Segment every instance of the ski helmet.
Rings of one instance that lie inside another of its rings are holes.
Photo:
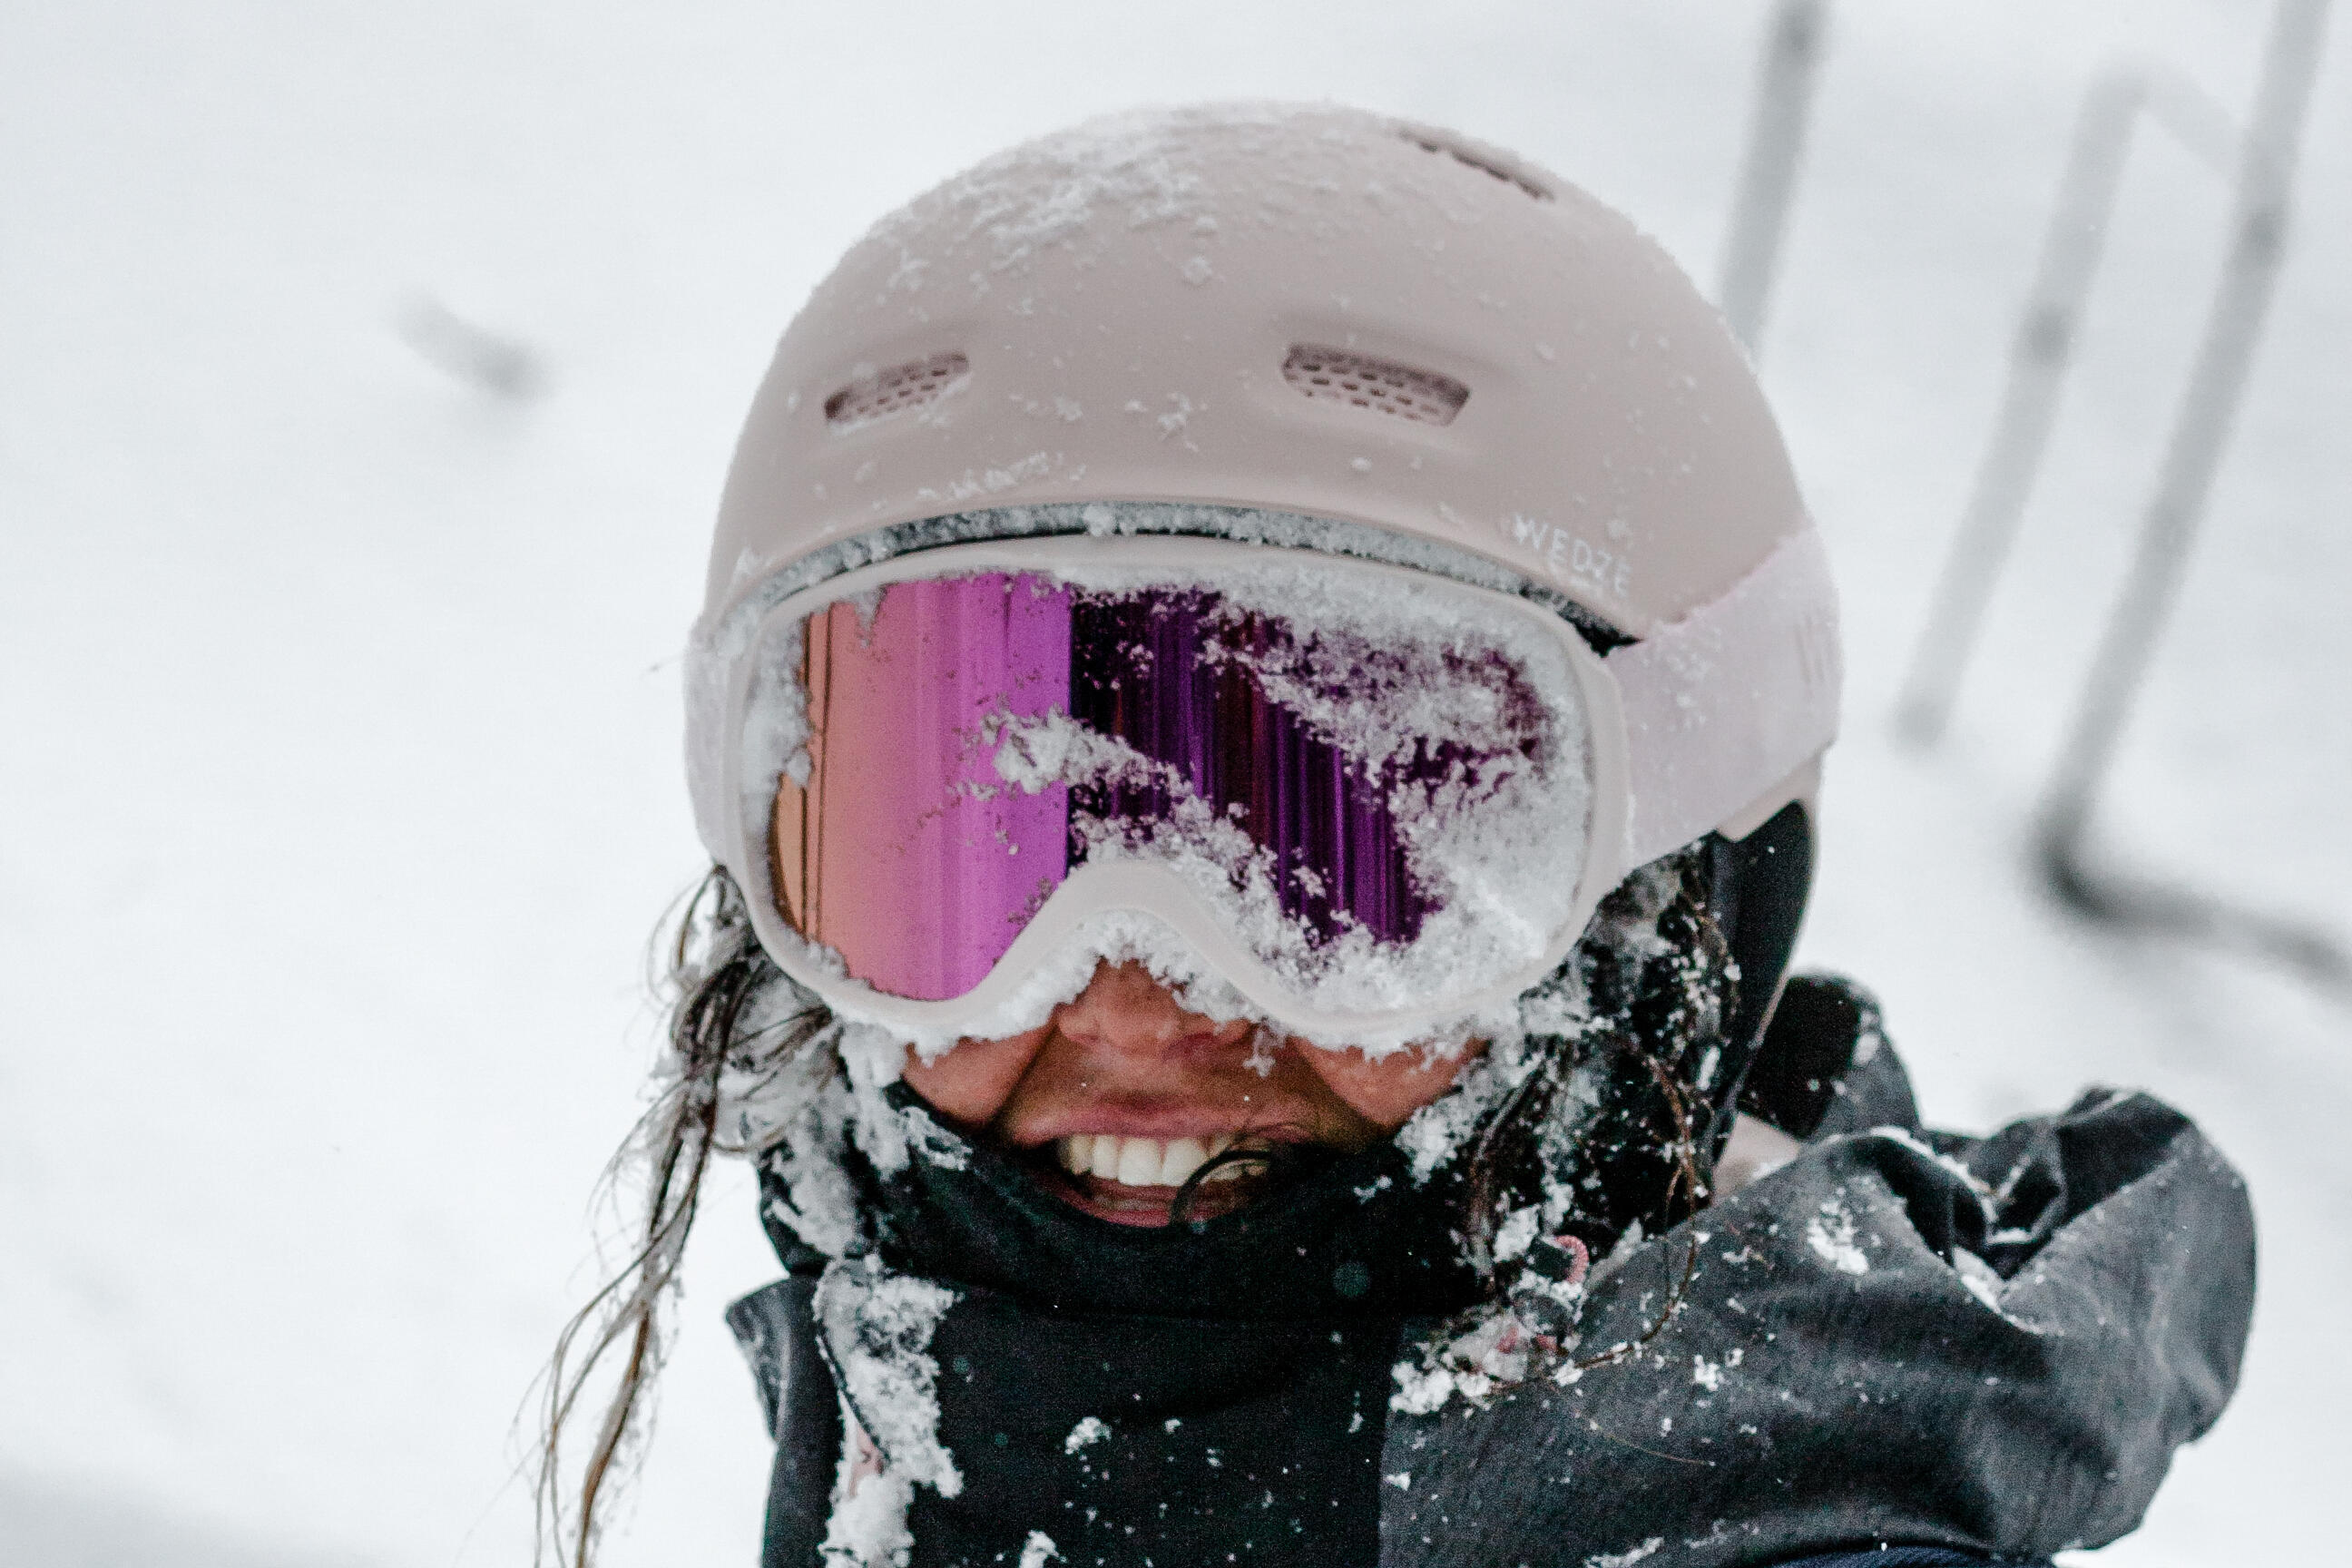
[[[761,938],[782,966],[840,1008],[937,1040],[1003,1021],[1045,939],[989,951],[989,981],[963,997],[883,985],[789,916],[772,804],[798,784],[809,726],[762,716],[764,636],[782,610],[804,662],[822,612],[940,572],[1015,574],[1058,536],[1151,535],[1157,550],[1287,550],[1426,580],[1538,608],[1570,648],[1591,785],[1570,918],[1470,993],[1382,1010],[1319,1006],[1229,938],[1239,919],[1133,867],[1087,866],[1004,919],[1057,931],[1123,905],[1147,907],[1218,954],[1264,1015],[1320,1038],[1420,1028],[1524,986],[1562,955],[1607,886],[1638,864],[1706,836],[1759,842],[1772,858],[1733,941],[1759,1002],[1776,985],[1803,900],[1820,755],[1834,735],[1839,669],[1833,589],[1774,422],[1740,349],[1671,259],[1617,213],[1550,173],[1449,132],[1333,106],[1235,105],[1114,116],[1013,148],[914,200],[856,243],[791,323],[755,400],[729,476],[689,668],[688,771],[701,837],[748,892]]]

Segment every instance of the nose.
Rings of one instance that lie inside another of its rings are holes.
[[[1220,1022],[1183,1008],[1166,986],[1139,963],[1113,964],[1101,963],[1085,991],[1057,1010],[1052,1022],[1055,1031],[1074,1044],[1108,1054],[1149,1060],[1237,1047],[1249,1037],[1252,1026],[1246,1019]]]

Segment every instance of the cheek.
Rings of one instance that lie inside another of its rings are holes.
[[[1331,1091],[1360,1115],[1387,1132],[1395,1131],[1415,1111],[1449,1089],[1463,1068],[1485,1051],[1485,1041],[1474,1042],[1452,1057],[1429,1060],[1422,1050],[1406,1049],[1370,1060],[1355,1049],[1331,1050],[1294,1039],[1288,1043]]]
[[[903,1072],[907,1083],[934,1110],[952,1122],[970,1130],[984,1127],[996,1119],[1037,1054],[1048,1030],[1042,1028],[1025,1034],[995,1040],[963,1040],[935,1061],[927,1064],[909,1048]]]

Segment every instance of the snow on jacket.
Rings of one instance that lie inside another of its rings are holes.
[[[2209,1428],[2234,1386],[2251,1310],[2254,1235],[2243,1184],[2184,1117],[2146,1096],[2104,1090],[1982,1139],[1924,1132],[1867,1001],[1836,983],[1794,981],[1748,1102],[1811,1141],[1801,1155],[1662,1235],[1624,1244],[1585,1281],[1572,1355],[1528,1358],[1456,1303],[1455,1247],[1412,1205],[1391,1145],[1211,1226],[1131,1234],[1107,1256],[1001,1156],[941,1134],[893,1193],[898,1243],[830,1260],[776,1228],[789,1275],[731,1309],[778,1438],[763,1558],[769,1568],[870,1558],[914,1567],[1188,1564],[1715,1568],[1778,1563],[1886,1545],[1944,1550],[1908,1562],[2023,1561],[2112,1540],[2136,1526],[2178,1447]],[[879,1449],[884,1468],[838,1510],[845,1418],[855,1416]]]

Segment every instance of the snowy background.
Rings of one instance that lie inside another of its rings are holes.
[[[834,256],[879,213],[991,148],[1104,108],[1206,96],[1336,97],[1441,121],[1527,153],[1633,212],[1706,284],[1716,277],[1767,9],[1760,5],[1257,3],[593,4],[0,0],[0,1562],[42,1568],[514,1564],[528,1550],[516,1415],[554,1329],[595,1280],[587,1197],[652,1057],[646,932],[699,867],[677,769],[677,660],[727,451],[777,331]],[[2120,57],[2164,60],[2242,108],[2269,9],[2250,0],[1843,6],[1761,358],[1845,588],[1853,677],[1808,961],[1850,969],[1881,990],[1934,1121],[1978,1127],[2102,1080],[2148,1085],[2195,1112],[2250,1173],[2265,1231],[2263,1296],[2240,1401],[2175,1478],[2116,1568],[2337,1561],[2352,1374],[2343,1329],[2352,1271],[2352,1014],[2258,964],[2083,930],[2049,907],[2021,866],[2021,837],[2128,546],[2221,252],[2224,196],[2206,169],[2158,136],[2136,156],[2051,465],[1948,745],[1922,758],[1890,738],[1895,687],[1984,437],[2075,106],[2094,74]],[[2351,774],[2352,19],[2338,18],[2320,79],[2293,253],[2212,516],[2102,817],[2113,854],[2352,931]],[[772,1272],[734,1169],[705,1214],[656,1446],[614,1564],[753,1563],[767,1446],[719,1309]],[[509,397],[431,363],[436,304],[529,349],[529,395]]]

